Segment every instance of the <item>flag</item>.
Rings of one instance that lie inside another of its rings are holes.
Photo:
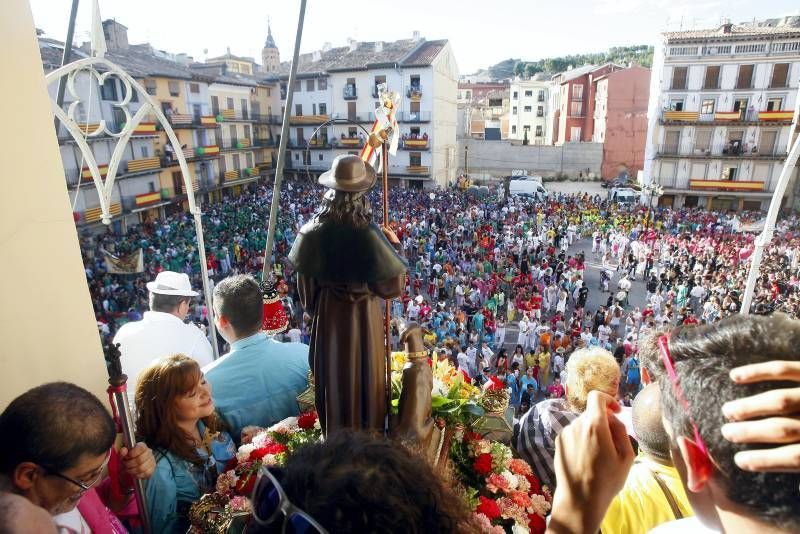
[[[396,155],[400,135],[395,113],[401,101],[399,94],[395,92],[389,92],[386,88],[386,84],[378,84],[378,91],[382,105],[375,109],[375,119],[370,133],[377,133],[383,130],[389,130],[391,136],[388,141],[390,155]],[[369,163],[379,172],[381,165],[381,160],[379,156],[380,151],[368,143],[363,148],[360,155],[361,159]]]
[[[105,250],[102,251],[107,272],[113,274],[130,274],[139,273],[144,271],[143,258],[143,251],[140,247],[136,252],[120,257],[116,256]]]

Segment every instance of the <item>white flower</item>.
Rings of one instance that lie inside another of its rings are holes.
[[[275,432],[285,434],[293,433],[299,429],[297,424],[298,418],[296,417],[289,417],[277,423],[268,429],[268,432]]]
[[[321,424],[319,418],[317,418],[314,424],[314,428],[317,430],[321,430]]]
[[[517,523],[515,523],[512,527],[512,534],[526,534],[530,532],[529,528],[525,526],[523,526]]]
[[[532,508],[534,512],[543,517],[550,511],[551,505],[542,494],[537,494],[535,495],[531,495],[532,504],[531,508]]]
[[[440,379],[434,378],[433,382],[432,395],[447,396],[449,389]]]
[[[241,446],[238,451],[236,455],[238,462],[247,462],[252,451],[256,449],[256,445],[252,444],[246,444]]]
[[[267,445],[267,444],[271,439],[266,431],[262,431],[254,437],[251,442],[256,449],[262,448]]]
[[[517,477],[514,474],[507,470],[504,470],[501,474],[508,482],[511,490],[516,490],[519,484]]]

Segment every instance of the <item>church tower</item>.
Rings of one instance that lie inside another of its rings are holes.
[[[262,71],[265,73],[275,73],[279,70],[280,60],[279,51],[274,41],[271,31],[271,27],[268,21],[268,34],[265,45],[262,51]]]

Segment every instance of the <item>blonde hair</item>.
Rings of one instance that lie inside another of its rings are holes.
[[[585,411],[588,393],[593,390],[602,391],[617,398],[620,376],[620,368],[610,351],[597,347],[590,348],[577,350],[570,356],[566,366],[567,372],[566,397],[570,408],[579,413]]]

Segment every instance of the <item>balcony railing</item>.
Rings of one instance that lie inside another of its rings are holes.
[[[306,125],[321,124],[328,120],[329,116],[326,114],[319,114],[315,115],[296,115],[290,116],[290,124],[302,124]]]
[[[228,170],[230,171],[225,171],[220,174],[220,182],[228,182],[232,181],[237,180],[241,177],[241,171],[237,170]]]
[[[172,113],[174,114],[168,115],[168,119],[173,128],[177,129],[184,128],[194,128],[194,119],[192,115],[184,114],[180,114]]]
[[[224,109],[219,111],[218,115],[216,117],[217,122],[232,121],[254,121],[253,117],[249,113],[247,110],[237,111],[234,109]]]
[[[704,113],[684,111],[670,111],[664,110],[661,115],[662,122],[680,122],[693,123],[697,122],[714,123],[720,123],[743,122],[752,123],[764,121],[772,121],[790,123],[793,119],[793,112],[789,111],[773,112],[764,111],[760,112],[753,110],[745,110],[725,112]]]
[[[363,148],[363,143],[361,139],[357,137],[346,137],[344,138],[334,139],[334,143],[344,148]]]
[[[204,128],[213,128],[217,126],[217,117],[212,115],[210,116],[203,116],[195,117],[194,124],[199,127]]]
[[[769,159],[778,160],[786,157],[787,151],[785,146],[775,146],[768,150],[761,150],[756,146],[743,147],[740,145],[729,144],[721,148],[717,147],[711,149],[707,147],[703,148],[695,147],[687,151],[681,151],[678,145],[674,145],[662,144],[657,146],[657,154],[661,156],[678,156],[686,158],[701,159],[728,159],[735,158],[758,159]]]
[[[281,116],[272,114],[252,114],[253,119],[258,123],[271,124],[281,124],[282,120]]]
[[[681,155],[678,144],[662,144],[657,146],[657,153],[660,155]]]
[[[101,220],[102,216],[102,209],[98,206],[96,207],[86,209],[83,213],[80,222],[85,223],[93,223]],[[109,212],[112,217],[122,215],[122,206],[121,202],[113,202],[109,207]]]
[[[271,147],[275,146],[275,141],[271,138],[255,138],[253,141],[253,147],[257,147],[264,148]]]
[[[374,114],[370,112],[364,113],[357,113],[353,114],[345,113],[337,113],[332,115],[332,118],[338,120],[349,120],[354,122],[363,123],[372,123],[374,120]]]
[[[343,98],[346,100],[352,100],[357,99],[357,87],[353,84],[346,84],[343,88]]]
[[[430,172],[429,167],[425,166],[417,165],[410,165],[406,167],[406,171],[410,174],[428,175]]]
[[[406,122],[415,123],[426,122],[430,122],[431,118],[431,113],[428,111],[411,112],[405,111],[406,112],[401,112],[397,118],[399,122]]]
[[[759,181],[747,181],[723,180],[689,179],[689,189],[708,190],[731,191],[758,192],[764,191],[765,182]]]
[[[428,148],[429,139],[426,137],[420,137],[414,138],[401,139],[401,145],[403,149],[408,150],[423,150]]]
[[[413,102],[417,102],[421,100],[422,96],[422,86],[418,84],[414,84],[408,88],[406,93],[408,98]]]
[[[202,159],[207,158],[212,158],[219,157],[220,149],[219,145],[209,145],[205,146],[195,147],[195,153],[197,157]]]
[[[229,140],[223,140],[221,147],[224,150],[246,150],[252,147],[252,143],[251,139],[247,138],[232,138]]]
[[[161,166],[160,158],[156,157],[149,158],[146,158],[129,160],[126,165],[127,173],[136,173],[159,169]]]

